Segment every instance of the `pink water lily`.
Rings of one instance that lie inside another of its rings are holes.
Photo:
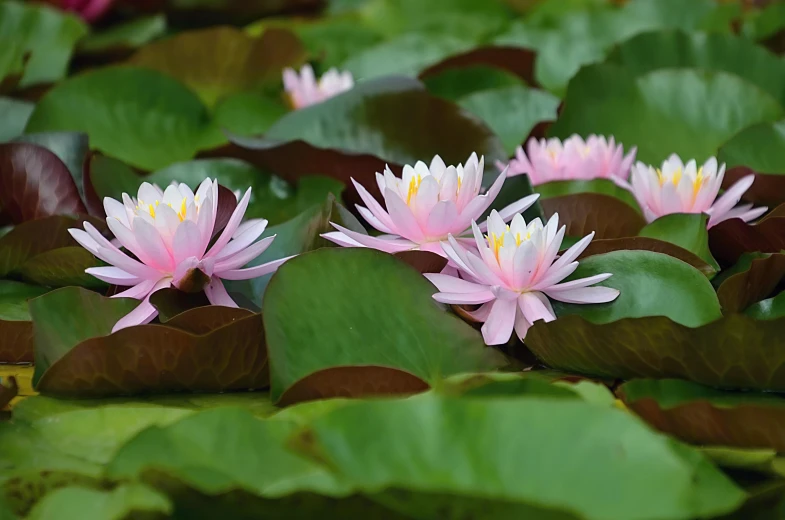
[[[336,95],[351,89],[355,84],[351,73],[347,71],[341,72],[334,68],[328,69],[317,82],[312,66],[307,64],[301,68],[299,74],[291,68],[284,69],[283,74],[284,87],[294,108],[297,109],[321,102]]]
[[[342,246],[355,247],[368,247],[392,253],[408,250],[424,250],[446,256],[440,244],[450,235],[459,236],[468,231],[473,221],[486,212],[501,190],[507,173],[502,172],[485,194],[480,195],[483,176],[484,160],[473,153],[464,165],[447,166],[437,154],[428,166],[421,161],[412,166],[404,166],[401,178],[395,177],[388,167],[383,174],[376,173],[377,184],[385,200],[385,208],[361,185],[352,180],[361,198],[367,207],[357,206],[358,211],[368,223],[384,235],[375,237],[355,232],[334,224],[338,232],[325,233],[324,237]],[[523,198],[503,209],[500,218],[507,219],[531,206],[540,195],[535,194]]]
[[[488,219],[488,235],[484,236],[475,222],[472,226],[477,253],[468,250],[451,236],[448,244],[443,245],[445,253],[458,268],[460,277],[443,274],[428,274],[424,275],[440,290],[433,298],[442,303],[464,305],[481,305],[477,310],[467,313],[474,319],[484,323],[481,330],[485,343],[491,345],[507,343],[514,330],[522,341],[531,325],[537,320],[552,321],[557,319],[548,297],[563,302],[581,304],[610,302],[620,294],[618,290],[602,286],[590,287],[609,278],[613,274],[605,273],[561,283],[579,267],[576,258],[586,249],[593,237],[593,233],[583,238],[558,258],[558,254],[565,232],[565,225],[558,229],[558,214],[554,214],[544,227],[538,218],[527,224],[521,214],[514,215],[511,225],[507,225],[495,210]]]
[[[288,258],[273,261],[256,267],[242,268],[268,248],[276,236],[271,236],[258,241],[268,222],[262,218],[241,223],[250,199],[251,189],[247,190],[232,214],[226,226],[208,250],[214,230],[218,207],[218,182],[206,179],[194,194],[186,184],[170,185],[165,191],[146,182],[140,186],[136,201],[124,193],[122,202],[106,197],[104,201],[107,225],[120,245],[136,257],[131,257],[110,242],[89,222],[85,222],[84,229],[69,229],[77,243],[111,266],[86,269],[87,273],[110,284],[131,287],[115,296],[139,299],[143,302],[115,325],[113,331],[137,324],[150,323],[157,315],[157,310],[148,300],[155,291],[172,286],[187,292],[204,291],[211,304],[233,307],[237,306],[225,289],[222,280],[242,280],[258,277],[272,272]]]
[[[95,22],[105,14],[114,4],[115,0],[61,0],[60,5],[64,10],[73,11],[77,13],[87,22]]]
[[[527,174],[533,186],[552,181],[605,178],[626,181],[636,154],[636,147],[632,148],[627,155],[623,155],[623,145],[616,145],[614,137],[607,139],[603,136],[590,135],[586,140],[577,135],[573,135],[562,143],[559,139],[529,139],[527,146],[528,156],[520,145],[516,150],[515,158],[510,161],[508,176]],[[503,170],[506,166],[501,162],[496,162],[498,169]]]
[[[698,168],[695,160],[691,160],[685,165],[677,154],[673,154],[657,169],[639,162],[632,168],[631,189],[643,211],[646,219],[650,222],[664,215],[675,213],[705,213],[709,215],[708,227],[714,226],[725,220],[739,218],[747,222],[755,219],[767,211],[766,207],[753,208],[752,204],[736,205],[754,182],[754,175],[745,176],[717,198],[725,172],[725,164],[718,165],[716,158],[712,157]]]

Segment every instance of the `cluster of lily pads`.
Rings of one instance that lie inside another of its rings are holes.
[[[785,400],[785,60],[783,4],[692,0],[541,0],[347,0],[279,2],[119,0],[0,2],[0,306],[0,459],[0,518],[314,518],[527,518],[614,519],[779,518],[785,507]]]

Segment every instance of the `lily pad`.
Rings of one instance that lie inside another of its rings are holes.
[[[474,48],[468,51],[451,56],[440,62],[433,65],[420,73],[420,79],[426,79],[453,69],[462,69],[474,67],[491,67],[496,70],[508,72],[516,76],[529,85],[537,86],[534,76],[535,53],[530,50],[518,47],[495,46],[489,45]]]
[[[746,314],[760,320],[774,320],[785,317],[785,293],[782,292],[776,296],[758,302],[748,307],[744,314]]]
[[[499,518],[630,519],[641,518],[691,518],[732,510],[743,501],[744,494],[701,455],[667,438],[653,433],[641,423],[620,410],[575,400],[534,397],[519,399],[457,399],[427,394],[404,400],[363,401],[339,407],[313,420],[292,444],[324,467],[329,467],[376,500],[408,516],[430,519],[475,516]],[[510,464],[510,450],[538,464]],[[460,471],[443,472],[445,459]],[[642,473],[659,478],[642,481],[634,476]],[[599,462],[576,466],[574,461],[595,459]],[[395,462],[417,460],[416,465]]]
[[[61,131],[79,131],[87,133],[92,147],[142,169],[152,170],[166,166],[173,162],[191,159],[210,133],[214,132],[207,110],[198,97],[183,85],[159,72],[136,67],[120,66],[94,70],[74,76],[60,83],[45,94],[38,103],[27,125],[26,132]]]
[[[785,276],[785,254],[755,254],[755,255],[743,255],[736,267],[736,272],[722,281],[717,290],[718,297],[725,312],[742,312],[754,303],[767,298],[773,293]]]
[[[582,237],[594,231],[597,239],[610,239],[628,237],[637,235],[646,224],[642,215],[629,204],[614,196],[597,193],[576,193],[574,194],[544,198],[540,201],[544,214],[548,218],[557,213],[561,223],[567,226],[566,235],[574,237]]]
[[[44,147],[28,143],[15,142],[0,144],[0,205],[16,224],[52,215],[87,213],[74,180],[67,167],[53,152]]]
[[[283,404],[291,404],[293,396],[351,396],[393,393],[412,393],[422,390],[442,377],[461,372],[499,367],[502,362],[493,350],[485,348],[477,331],[440,308],[432,299],[434,287],[415,270],[386,253],[360,248],[326,248],[302,255],[284,264],[272,279],[264,298],[264,320],[271,365],[271,395],[274,401]],[[342,372],[342,378],[327,378],[324,373],[329,370]],[[319,312],[302,313],[302,309],[319,309]]]
[[[167,29],[166,17],[160,14],[137,18],[91,34],[80,40],[77,51],[80,54],[118,56],[122,56],[164,35]]]
[[[135,300],[107,298],[80,288],[70,287],[57,290],[30,302],[36,342],[36,371],[34,383],[39,392],[57,395],[88,397],[174,391],[221,391],[260,388],[268,385],[267,357],[264,345],[261,319],[258,314],[243,310],[245,317],[238,317],[236,309],[213,307],[213,312],[224,319],[215,318],[216,327],[208,331],[201,330],[195,334],[179,328],[161,325],[144,325],[126,328],[109,335],[117,320],[139,304]],[[183,320],[202,319],[202,311],[195,309],[179,316]]]
[[[484,65],[471,65],[459,68],[449,68],[445,70],[438,70],[427,75],[421,75],[421,79],[431,93],[439,97],[456,102],[462,98],[471,94],[485,90],[501,89],[505,87],[520,86],[526,86],[522,80],[510,72],[495,67]]]
[[[220,26],[209,28],[182,32],[173,37],[154,42],[141,49],[129,60],[130,64],[156,70],[177,79],[198,94],[207,107],[214,107],[216,102],[229,94],[257,88],[266,84],[279,82],[283,68],[298,66],[305,60],[305,50],[297,37],[288,30],[275,28],[268,29],[258,38],[253,38],[235,27]]]
[[[0,363],[28,363],[33,361],[33,334],[30,315],[28,311],[27,300],[41,295],[47,292],[48,288],[7,280],[0,280]]]
[[[762,219],[754,224],[745,223],[740,219],[730,219],[720,223],[709,230],[710,247],[713,255],[721,264],[730,265],[736,263],[742,254],[752,252],[777,253],[785,248],[785,203],[772,211]]]
[[[102,491],[81,487],[67,487],[56,490],[46,496],[34,507],[26,518],[33,520],[44,520],[57,517],[64,518],[80,518],[84,520],[121,520],[130,516],[143,515],[167,515],[172,512],[172,507],[166,496],[151,488],[140,484],[123,484],[110,491]],[[84,506],[89,503],[89,507]]]
[[[454,104],[430,95],[418,80],[401,77],[390,77],[379,80],[363,82],[351,90],[320,103],[292,112],[281,119],[261,138],[254,139],[229,136],[236,148],[216,153],[232,153],[265,170],[275,172],[293,182],[305,175],[317,173],[335,178],[348,186],[350,176],[378,195],[375,172],[382,171],[386,163],[397,170],[404,164],[413,164],[419,160],[428,160],[438,153],[447,164],[463,163],[474,152],[485,157],[486,165],[506,158],[502,143],[486,126]],[[420,133],[413,128],[439,127],[441,131]],[[351,190],[350,202],[361,202]]]
[[[658,239],[672,243],[696,255],[716,271],[720,269],[709,248],[709,237],[707,227],[708,216],[704,214],[677,214],[664,215],[647,225],[640,231],[639,236]]]
[[[458,102],[463,108],[485,121],[502,140],[506,151],[509,155],[513,155],[517,147],[523,143],[538,124],[544,122],[555,121],[560,100],[547,92],[520,86],[511,86],[497,89],[485,90],[474,93],[462,98]]]
[[[640,211],[639,205],[633,195],[627,190],[621,187],[609,179],[592,179],[590,180],[577,180],[555,181],[547,182],[537,185],[537,192],[540,193],[542,199],[582,193],[594,193],[612,196],[625,202],[639,213]]]
[[[35,105],[32,103],[11,98],[5,97],[0,97],[0,129],[0,142],[5,142],[20,136],[23,132],[28,120],[34,109]]]
[[[26,134],[18,137],[13,141],[34,144],[45,148],[52,152],[65,164],[72,176],[81,196],[83,196],[82,185],[82,179],[83,165],[89,151],[88,138],[86,134],[77,132],[46,132],[40,133]]]
[[[709,278],[715,277],[717,270],[695,254],[670,242],[653,238],[637,236],[633,237],[614,239],[594,239],[578,259],[614,251],[627,250],[645,250],[657,253],[663,253],[685,262],[703,273]]]
[[[32,4],[15,1],[5,1],[0,4],[0,38],[3,42],[3,47],[9,46],[9,41],[19,45],[22,52],[30,54],[24,68],[24,72],[19,85],[23,87],[56,82],[66,75],[71,57],[77,41],[88,33],[87,26],[75,15],[61,11],[49,6]]]
[[[686,381],[671,379],[656,380],[643,379],[626,382],[617,391],[622,397],[626,405],[655,428],[692,444],[746,448],[769,448],[780,452],[785,451],[785,400],[773,394],[755,393],[736,393],[718,390]]]
[[[571,80],[560,119],[549,129],[554,136],[564,138],[574,133],[585,135],[592,133],[611,135],[628,146],[638,146],[637,159],[650,164],[659,164],[672,153],[702,161],[715,154],[720,146],[743,128],[758,123],[777,120],[782,117],[783,108],[778,100],[753,84],[727,72],[684,69],[662,69],[638,76],[621,66],[607,63],[586,67]]]

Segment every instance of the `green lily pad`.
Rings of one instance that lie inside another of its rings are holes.
[[[776,296],[755,303],[746,309],[745,314],[759,320],[777,320],[780,318],[785,317],[785,293],[781,293]]]
[[[197,96],[177,81],[155,71],[135,67],[119,66],[90,71],[72,77],[54,87],[42,97],[27,124],[26,132],[59,131],[79,131],[87,133],[92,147],[140,168],[152,170],[193,157],[208,133],[215,131],[206,109]]]
[[[512,72],[485,64],[486,65],[472,65],[441,70],[420,78],[426,86],[429,92],[439,97],[456,102],[469,95],[487,90],[493,91],[507,87],[525,86],[523,81]]]
[[[325,248],[302,255],[284,264],[273,277],[264,297],[264,321],[271,366],[271,396],[275,402],[286,403],[328,396],[354,396],[383,393],[410,393],[423,390],[444,376],[467,371],[489,369],[499,366],[501,361],[493,350],[485,348],[478,332],[441,308],[432,300],[433,286],[417,272],[386,253],[360,248]],[[320,309],[305,314],[295,309]]]
[[[139,50],[129,61],[132,65],[153,69],[177,79],[198,94],[207,107],[214,107],[216,102],[229,94],[257,88],[263,85],[279,82],[283,68],[300,65],[305,60],[305,50],[295,35],[284,29],[270,29],[264,32],[260,38],[252,38],[241,30],[225,26],[182,32],[173,37],[154,42]]]
[[[632,194],[609,179],[592,179],[590,180],[579,180],[553,181],[544,183],[537,185],[537,192],[541,194],[542,199],[557,197],[582,193],[593,193],[612,196],[625,202],[634,209],[640,212],[639,206],[636,200]]]
[[[67,487],[56,490],[47,495],[34,507],[26,518],[33,520],[44,520],[57,517],[62,518],[80,518],[84,520],[121,520],[130,516],[143,515],[167,515],[172,512],[172,506],[166,496],[151,488],[140,484],[125,484],[108,491],[102,491],[81,487]]]
[[[146,44],[164,35],[167,29],[166,17],[160,14],[138,18],[89,35],[80,40],[77,50],[79,54],[123,54]]]
[[[671,379],[656,380],[640,379],[625,383],[618,390],[626,405],[655,428],[692,444],[748,448],[773,449],[779,452],[785,451],[785,401],[782,397],[771,394],[745,392],[737,393],[718,390],[686,381]]]
[[[75,45],[88,31],[87,26],[75,15],[61,11],[49,6],[32,4],[15,1],[5,1],[0,4],[0,39],[3,43],[3,53],[12,47],[9,42],[19,45],[21,52],[29,54],[19,86],[24,87],[55,82],[65,77]]]
[[[181,314],[163,325],[142,325],[123,329],[110,335],[111,329],[118,320],[138,305],[136,300],[109,298],[75,287],[68,287],[51,292],[30,302],[36,346],[36,370],[33,383],[39,392],[55,395],[90,397],[183,391],[219,391],[261,388],[268,384],[267,359],[260,316],[247,310],[222,307],[197,308]],[[205,317],[205,308],[210,313],[208,321]]]
[[[313,420],[292,444],[302,452],[340,475],[376,500],[408,516],[431,519],[472,516],[503,518],[625,519],[644,518],[690,518],[734,510],[743,500],[745,495],[701,455],[650,430],[621,410],[571,399],[536,397],[513,399],[456,399],[427,394],[404,400],[363,401],[339,407]],[[510,450],[531,461],[538,460],[538,464],[510,464]],[[443,472],[445,459],[451,461],[452,472]],[[597,463],[575,465],[576,460],[591,461],[596,457]],[[634,476],[646,473],[645,483]]]
[[[719,271],[720,267],[713,257],[709,248],[709,237],[707,227],[708,216],[704,214],[670,214],[661,217],[648,224],[640,231],[639,236],[658,239],[672,243],[696,255],[712,267],[715,271]]]
[[[459,99],[458,104],[487,123],[494,132],[502,139],[507,155],[513,155],[517,147],[523,143],[537,124],[542,122],[555,121],[557,116],[556,111],[559,104],[559,99],[546,92],[521,86],[512,86],[489,90],[483,90]]]
[[[0,363],[12,363],[33,362],[33,333],[27,301],[48,292],[48,288],[7,280],[0,280]]]
[[[8,141],[20,136],[23,132],[28,120],[34,109],[35,105],[32,103],[11,98],[4,97],[0,97],[0,127],[0,142]]]
[[[259,135],[264,133],[276,122],[290,110],[281,96],[272,96],[257,92],[239,92],[223,98],[214,108],[214,119],[217,126],[232,133],[247,136]]]
[[[628,146],[638,146],[637,159],[650,164],[659,164],[673,153],[700,161],[716,154],[720,145],[744,128],[757,123],[773,121],[783,116],[783,108],[778,100],[752,83],[726,72],[688,69],[664,69],[637,76],[621,66],[613,64],[601,64],[584,68],[571,80],[560,119],[549,129],[554,136],[565,138],[574,133],[585,135],[592,133],[611,135]]]

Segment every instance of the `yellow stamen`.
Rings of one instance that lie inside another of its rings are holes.
[[[178,214],[180,221],[182,221],[185,219],[187,212],[186,198],[183,198],[180,210]]]
[[[410,180],[407,197],[407,204],[411,204],[410,203],[412,196],[416,194],[422,179],[420,174],[418,174]]]
[[[155,204],[150,204],[149,207],[149,213],[151,217],[155,218],[155,208],[161,203],[157,200],[156,199]]]
[[[704,179],[702,172],[702,167],[699,167],[697,173],[695,181],[693,183],[693,201],[702,187]]]
[[[676,186],[679,184],[681,178],[683,173],[682,168],[678,168],[674,173],[670,181]],[[658,176],[659,184],[662,187],[666,180],[661,170],[657,168],[656,172]]]

